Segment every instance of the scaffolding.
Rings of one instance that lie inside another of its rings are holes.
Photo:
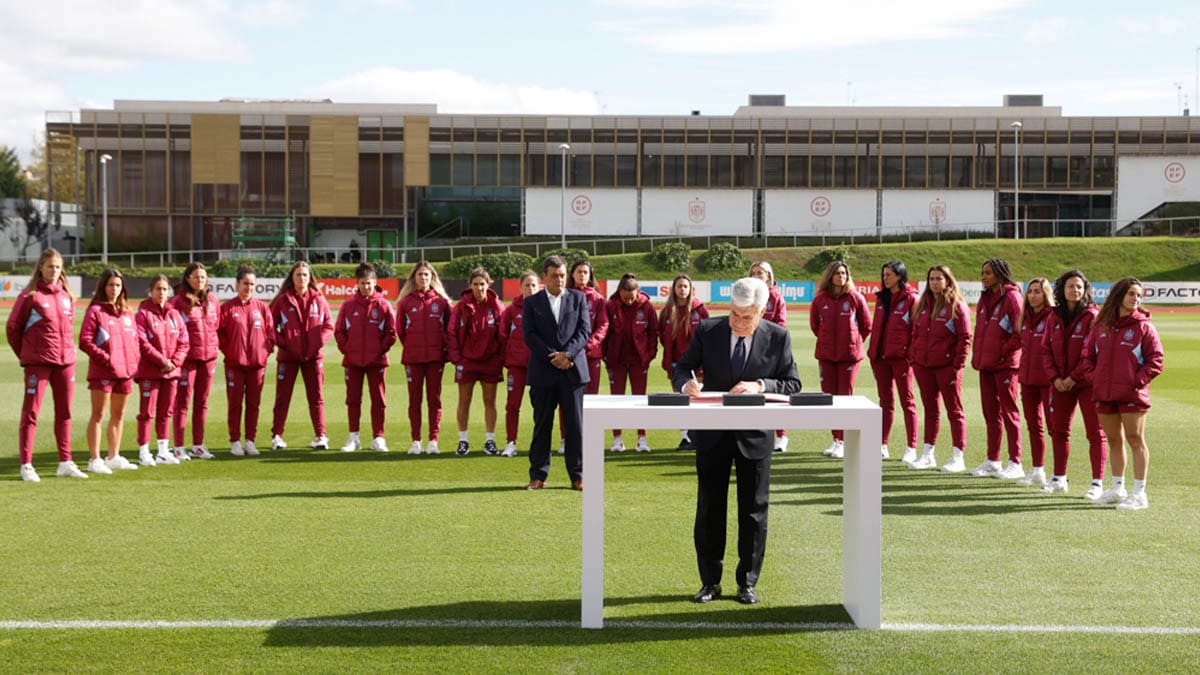
[[[296,220],[295,211],[288,217],[245,216],[244,210],[232,225],[232,244],[239,255],[247,255],[249,250],[253,249],[255,256],[274,262],[287,262],[293,259],[294,250],[299,246],[296,236]]]

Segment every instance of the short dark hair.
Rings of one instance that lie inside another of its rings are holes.
[[[242,265],[237,268],[235,276],[237,281],[241,280],[247,275],[252,275],[256,274],[254,270],[251,266],[246,265]]]
[[[371,263],[363,262],[358,265],[355,270],[355,279],[362,279],[371,276],[377,276],[376,269]]]
[[[561,256],[555,255],[551,255],[544,259],[542,266],[543,275],[550,269],[555,268],[566,267],[566,262]]]

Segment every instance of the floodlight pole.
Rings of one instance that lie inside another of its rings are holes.
[[[1019,121],[1015,121],[1010,124],[1014,132],[1014,239],[1020,239],[1019,192],[1020,188],[1020,134],[1023,124]]]
[[[562,249],[566,250],[565,231],[565,221],[566,207],[565,203],[566,187],[567,161],[567,153],[570,149],[570,144],[563,143],[558,146],[561,152],[562,164],[561,188],[560,197],[560,244]]]
[[[103,154],[100,159],[102,170],[102,187],[101,191],[102,203],[102,262],[108,263],[108,233],[109,229],[108,216],[108,196],[107,163],[113,159],[111,155],[107,154]]]

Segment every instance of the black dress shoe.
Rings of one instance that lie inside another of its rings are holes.
[[[737,599],[739,603],[749,605],[756,604],[760,601],[753,586],[745,586],[740,588]]]
[[[677,451],[695,451],[695,447],[692,441],[684,439],[682,439],[677,447]]]
[[[719,586],[715,585],[705,585],[693,596],[692,601],[696,603],[708,603],[721,596],[721,590]]]

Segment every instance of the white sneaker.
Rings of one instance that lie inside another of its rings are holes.
[[[636,447],[636,452],[643,453],[647,453],[651,452],[649,445],[645,436],[639,436]]]
[[[613,441],[610,452],[617,453],[622,453],[625,451],[625,447],[621,438],[622,437],[616,437]]]
[[[1126,498],[1115,506],[1117,510],[1140,510],[1148,508],[1148,500],[1145,491],[1129,493]]]
[[[999,461],[994,461],[986,460],[970,472],[970,475],[976,477],[997,477],[1001,471],[1002,467]]]
[[[272,445],[271,447],[273,451],[281,450],[287,448],[288,446],[285,440],[279,435],[274,435],[272,441]]]
[[[156,463],[151,453],[150,453],[148,445],[139,446],[139,463],[141,466],[152,467],[156,466]]]
[[[253,441],[247,439],[243,444],[243,450],[247,456],[259,456],[260,454],[255,445]]]
[[[112,470],[137,470],[137,465],[131,463],[119,454],[114,457],[105,460],[106,465]]]
[[[207,449],[205,445],[193,445],[190,452],[191,456],[195,458],[208,460],[215,459],[215,456]]]
[[[241,457],[245,455],[242,445],[241,440],[235,440],[231,442],[230,447],[230,451],[231,455],[237,457]]]
[[[60,477],[83,478],[88,478],[87,474],[82,473],[73,461],[65,461],[63,462],[59,462],[57,470],[57,476]]]
[[[890,453],[887,445],[881,445],[881,459],[890,459]]]
[[[1104,492],[1096,503],[1101,504],[1114,504],[1121,503],[1129,496],[1125,488],[1111,488]]]
[[[939,469],[943,472],[952,473],[960,473],[965,471],[965,465],[964,454],[962,450],[954,447],[952,451],[952,457]]]
[[[908,464],[909,468],[916,470],[934,469],[938,467],[934,448],[931,446],[927,446],[921,455],[912,462]]]
[[[173,455],[177,461],[181,463],[192,460],[190,456],[184,448],[180,446],[173,449]]]
[[[173,465],[178,465],[180,460],[175,459],[171,453],[168,441],[160,439],[157,442],[157,451],[155,457],[156,464]]]
[[[371,447],[371,450],[377,452],[389,452],[385,439],[381,435],[373,439]]]
[[[1100,500],[1103,494],[1102,484],[1092,483],[1086,492],[1085,491],[1084,499],[1089,502],[1095,504],[1101,503]]]
[[[310,448],[314,449],[325,450],[329,450],[329,440],[327,436],[322,435],[322,436],[317,437],[310,443]]]
[[[995,477],[1002,480],[1014,480],[1022,478],[1025,476],[1025,471],[1020,463],[1009,461],[1000,472],[997,473]]]
[[[775,440],[774,450],[778,452],[786,452],[789,444],[789,440],[787,436],[783,435],[784,436],[777,436]]]
[[[413,441],[412,444],[406,454],[413,455],[419,455],[423,452],[421,444],[419,440],[417,441]]]
[[[1031,486],[1041,486],[1046,484],[1047,480],[1044,467],[1034,467],[1024,476],[1016,481],[1016,485],[1024,487]]]
[[[22,481],[33,482],[40,482],[40,478],[32,464],[22,464],[20,467],[20,476]]]
[[[112,470],[107,465],[103,459],[99,458],[90,459],[87,466],[87,471],[92,473],[101,474],[113,474]]]
[[[558,454],[562,455],[565,454],[565,439],[561,439],[560,444],[558,448]]]
[[[907,448],[902,456],[901,461],[903,464],[910,465],[917,460],[918,457],[916,449],[911,447]]]
[[[1069,482],[1066,478],[1058,479],[1053,478],[1038,490],[1044,494],[1065,494],[1069,492]]]
[[[430,440],[427,444],[425,450],[426,454],[433,455],[440,454],[440,450],[438,446],[438,440]]]
[[[362,449],[360,438],[358,432],[350,433],[348,441],[341,447],[341,451],[346,452],[353,452]]]
[[[832,452],[829,453],[829,457],[836,459],[844,459],[844,441],[835,441],[832,446]]]
[[[821,452],[826,456],[833,456],[838,447],[839,441],[833,440],[830,446]]]
[[[508,442],[501,454],[501,456],[506,457],[513,457],[517,455],[517,450],[515,442]]]

